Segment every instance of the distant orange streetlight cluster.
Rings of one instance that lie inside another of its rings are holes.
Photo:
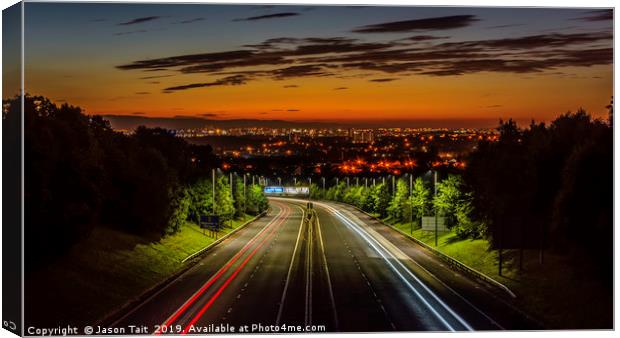
[[[391,161],[383,160],[376,162],[367,162],[361,159],[355,159],[357,160],[344,161],[339,167],[340,171],[345,174],[357,174],[365,169],[371,172],[388,172],[399,176],[403,170],[409,170],[416,166],[416,162],[410,159],[403,161],[395,160],[397,161]]]

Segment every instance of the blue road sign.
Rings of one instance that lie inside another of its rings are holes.
[[[200,215],[199,223],[201,228],[218,229],[220,224],[219,217],[218,215]]]

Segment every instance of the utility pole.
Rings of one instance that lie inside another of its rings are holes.
[[[337,187],[339,183],[339,179],[337,176],[336,178],[336,185]]]
[[[392,175],[392,196],[396,195],[395,194],[395,175]]]
[[[215,205],[216,181],[215,176],[216,178],[215,169],[212,169],[212,211],[214,215],[215,213]]]
[[[231,200],[235,201],[234,200],[233,185],[233,175],[232,170],[229,175],[230,193]],[[232,229],[233,225],[233,220],[235,211],[234,208],[234,203],[233,205],[233,209],[231,213],[230,222],[230,226]]]
[[[359,177],[356,176],[356,186],[359,186]]]
[[[325,190],[325,177],[322,177],[322,186],[324,192]]]
[[[438,211],[436,207],[435,208],[435,247],[439,246],[438,245]],[[434,195],[436,198],[437,192],[437,171],[434,171]]]
[[[246,176],[248,176],[244,174],[243,177],[243,187],[244,205],[244,210],[243,215],[244,221],[247,211],[247,197],[246,180]]]
[[[409,174],[409,196],[410,216],[410,232],[411,236],[413,232],[413,226],[414,228],[413,221],[413,213],[412,196],[413,176],[412,174]]]
[[[349,178],[347,175],[346,180],[346,186],[348,189],[349,185]]]
[[[281,184],[281,179],[282,178],[278,177],[278,185],[281,186],[282,182]]]
[[[368,186],[368,178],[366,177],[364,178],[365,182],[365,188],[369,187]]]

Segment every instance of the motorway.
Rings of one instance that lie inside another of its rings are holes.
[[[295,332],[459,331],[477,330],[537,329],[535,324],[513,308],[505,295],[456,271],[400,234],[353,208],[339,203],[315,202],[312,210],[307,210],[304,200],[270,198],[271,209],[268,214],[237,232],[207,252],[197,264],[112,323],[107,323],[107,327],[147,326],[157,334],[193,334],[218,333],[224,329],[226,333],[248,331],[252,333]]]

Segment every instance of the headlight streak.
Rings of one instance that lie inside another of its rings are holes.
[[[374,242],[397,262],[400,267],[420,285],[448,312],[462,325],[469,331],[473,331],[472,327],[446,304],[416,276],[407,268],[388,250],[374,238],[366,233],[360,226],[356,224],[341,213],[332,207],[321,203],[316,203],[326,208],[362,237],[386,262],[391,268],[400,278],[422,301],[428,308],[450,331],[456,331],[437,311],[402,274],[392,263],[389,258],[384,255],[373,243]]]

